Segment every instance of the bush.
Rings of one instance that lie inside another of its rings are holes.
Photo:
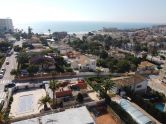
[[[18,71],[16,69],[12,69],[10,73],[12,75],[16,75],[14,76],[18,75]]]
[[[152,104],[152,102],[144,100],[145,99],[141,96],[139,96],[133,93],[129,89],[125,89],[125,90],[127,94],[132,100],[132,101],[138,105],[148,113],[154,117],[155,118],[162,123],[165,123],[166,121],[166,114],[165,112],[161,112],[161,111],[155,108],[154,104]],[[159,93],[148,88],[149,91],[150,89],[150,94],[152,93],[154,95],[158,97],[160,97],[161,100],[165,100],[165,97],[163,97],[163,94]]]

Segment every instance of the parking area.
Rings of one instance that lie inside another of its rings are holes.
[[[43,105],[42,107],[38,107],[40,106],[38,103],[38,102],[41,97],[46,95],[46,93],[44,89],[34,89],[36,90],[32,90],[21,92],[19,92],[13,95],[13,102],[11,106],[10,116],[13,117],[18,117],[25,116],[33,114],[35,114],[39,113],[42,108],[43,110]]]

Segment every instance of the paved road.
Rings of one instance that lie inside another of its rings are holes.
[[[14,52],[11,56],[7,57],[6,58],[4,64],[3,63],[2,68],[5,68],[6,70],[4,75],[2,79],[0,79],[0,91],[3,91],[4,89],[4,85],[7,83],[12,81],[13,79],[14,81],[14,76],[10,75],[11,70],[13,69],[17,69],[17,65],[16,56]],[[22,41],[18,41],[16,42],[15,42],[14,46],[16,46],[17,45],[22,46]],[[9,65],[6,65],[6,61],[10,62],[9,63]]]

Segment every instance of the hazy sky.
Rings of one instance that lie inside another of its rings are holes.
[[[15,23],[22,23],[38,21],[92,21],[96,21],[119,22],[141,22],[162,23],[166,23],[166,0],[0,0],[0,18],[7,17],[8,17],[12,18]]]

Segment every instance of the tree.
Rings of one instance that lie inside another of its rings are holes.
[[[39,71],[39,67],[35,65],[30,65],[27,70],[28,70],[29,74],[33,74],[38,72]]]
[[[33,32],[32,34],[32,29],[29,25],[28,30],[28,38],[31,39]]]
[[[59,87],[58,81],[56,80],[50,80],[49,85],[50,90],[51,88],[53,95],[52,93],[53,97],[53,106],[54,108],[55,104],[58,104],[55,102],[58,102],[54,100],[56,100],[55,97],[55,92]]]
[[[8,50],[10,50],[8,49],[12,47],[12,46],[9,42],[1,41],[0,44],[0,51],[5,52]]]
[[[109,78],[94,78],[90,79],[86,82],[90,82],[88,83],[92,86],[95,91],[99,92],[101,96],[106,96],[107,92],[112,88],[113,88],[114,84],[112,80]],[[96,83],[91,83],[94,82]]]
[[[18,74],[18,70],[14,69],[12,69],[10,73],[12,75],[17,76]]]
[[[82,103],[84,100],[84,98],[82,94],[80,93],[78,93],[76,100],[80,103]]]
[[[115,66],[117,66],[117,70],[119,73],[123,73],[130,70],[130,65],[128,61],[126,60],[120,60],[122,61],[118,61],[117,65]]]
[[[15,33],[14,36],[18,42],[19,40],[20,42],[20,33]]]
[[[29,57],[27,53],[26,52],[22,52],[20,53],[16,56],[18,64],[18,69],[19,69],[21,65],[21,68],[23,64],[28,63]]]
[[[100,68],[98,68],[96,69],[97,77],[99,77],[99,74],[102,72]]]
[[[4,124],[4,116],[2,112],[0,112],[0,124]]]
[[[100,58],[103,58],[104,59],[108,57],[108,53],[104,50],[102,50],[102,52],[100,54]]]
[[[44,111],[48,110],[48,108],[47,104],[50,104],[52,102],[50,97],[47,95],[45,96],[38,100],[40,101],[37,103],[41,106],[38,107],[40,107],[44,105]]]
[[[20,52],[22,50],[21,46],[20,48],[18,44],[17,46],[14,46],[14,51],[16,52]]]
[[[100,89],[103,94],[107,94],[108,91],[112,88],[113,88],[114,84],[110,78],[105,78],[107,79],[104,79],[100,85],[101,85],[101,88]]]

